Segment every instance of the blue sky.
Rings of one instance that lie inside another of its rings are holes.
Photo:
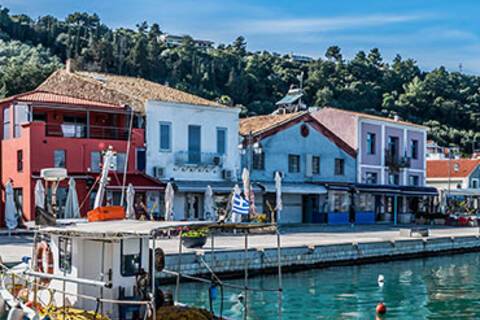
[[[86,0],[0,0],[0,4],[9,8],[14,13],[26,13],[33,17],[49,14],[62,18],[72,11],[96,12],[106,24],[112,27],[128,26],[133,27],[140,21],[157,22],[166,33],[189,34],[195,37],[226,43],[230,42],[239,35],[245,36],[250,50],[268,50],[283,53],[292,52],[316,57],[322,56],[329,45],[339,45],[347,58],[351,58],[358,50],[367,50],[377,46],[388,61],[396,54],[416,59],[421,67],[427,71],[442,64],[451,70],[459,70],[460,63],[464,72],[480,74],[480,1],[468,0],[332,0],[298,0],[294,1],[278,0],[138,0],[134,1],[118,0],[114,1]]]

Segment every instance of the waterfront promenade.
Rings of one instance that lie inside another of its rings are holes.
[[[281,240],[282,248],[293,248],[326,246],[346,244],[354,244],[392,242],[405,240],[418,241],[418,238],[401,237],[399,229],[404,227],[382,225],[360,226],[331,226],[303,225],[286,227],[281,230]],[[31,256],[32,235],[26,234],[19,234],[10,236],[6,233],[0,233],[0,255],[5,263],[12,263],[19,262],[23,256]],[[423,239],[432,240],[438,238],[461,237],[473,237],[479,235],[479,227],[462,227],[428,226],[430,230],[430,236]],[[244,236],[215,236],[215,249],[219,252],[230,252],[244,250]],[[276,248],[276,235],[249,235],[249,248],[256,251],[263,249],[271,249]],[[157,246],[161,247],[167,255],[176,255],[178,251],[178,238],[159,240]],[[210,238],[203,249],[182,249],[186,255],[203,251],[208,254],[210,250]]]

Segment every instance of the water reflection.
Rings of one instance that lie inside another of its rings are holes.
[[[475,253],[469,254],[391,262],[360,266],[327,268],[288,274],[284,274],[283,314],[285,319],[375,319],[375,307],[378,302],[384,301],[388,309],[387,315],[381,319],[480,319],[480,294],[479,255]],[[249,318],[265,320],[277,319],[277,294],[273,292],[253,292],[248,295]],[[208,307],[208,285],[193,283],[182,284],[181,297],[182,302],[192,303],[198,306]],[[224,315],[233,319],[242,319],[244,307],[238,297],[239,291],[224,288]],[[276,278],[272,276],[251,278],[250,286],[269,288],[277,287]],[[377,281],[380,274],[384,275],[384,285],[380,287]],[[219,296],[214,305],[217,313],[220,306]],[[232,280],[228,282],[241,285],[244,280]]]

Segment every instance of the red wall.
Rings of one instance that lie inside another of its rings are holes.
[[[4,186],[10,177],[13,181],[14,188],[23,188],[23,208],[25,216],[29,220],[34,219],[34,192],[35,180],[32,175],[38,176],[41,169],[54,166],[54,150],[63,149],[66,153],[66,168],[68,173],[74,175],[88,174],[91,163],[91,152],[104,150],[111,145],[115,151],[127,153],[127,141],[53,137],[45,136],[45,122],[33,122],[22,126],[20,138],[13,138],[13,111],[12,109],[11,134],[11,139],[1,140],[1,181]],[[132,129],[130,155],[128,161],[128,173],[135,173],[135,151],[137,147],[144,147],[144,129]],[[85,181],[76,180],[78,197],[80,204],[87,194],[87,187]],[[23,150],[23,172],[17,172],[17,150]],[[4,222],[2,205],[0,213],[0,224]],[[3,133],[3,120],[0,115],[0,125]],[[125,121],[120,118],[120,122]]]

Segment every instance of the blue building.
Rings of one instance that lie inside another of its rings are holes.
[[[264,193],[255,195],[257,211],[266,213],[270,217],[275,206],[275,188],[274,177],[277,170],[283,177],[282,188],[283,194],[282,198],[283,206],[280,217],[280,223],[317,223],[344,224],[350,222],[351,202],[351,186],[356,180],[356,151],[305,111],[292,113],[251,117],[240,120],[240,133],[242,137],[242,166],[250,169],[252,182],[260,186]]]

